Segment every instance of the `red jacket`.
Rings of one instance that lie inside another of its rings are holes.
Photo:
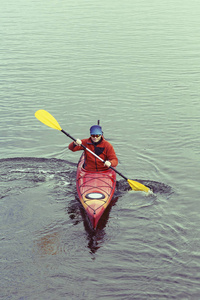
[[[91,138],[85,139],[82,140],[82,144],[89,149],[102,158],[104,161],[108,160],[112,163],[111,164],[112,167],[116,167],[118,164],[118,160],[113,147],[111,144],[102,137],[101,141],[95,145],[92,141]],[[101,161],[89,152],[88,151],[83,149],[82,146],[76,146],[73,141],[72,143],[70,143],[68,147],[71,151],[76,152],[74,151],[84,150],[85,152],[85,158],[84,167],[86,170],[99,171],[105,170],[109,168],[105,167],[102,161]]]

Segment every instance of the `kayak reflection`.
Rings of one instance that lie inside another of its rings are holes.
[[[112,207],[117,203],[118,199],[118,197],[113,197],[109,205],[104,212],[104,213],[98,223],[98,225],[96,229],[94,230],[91,226],[90,221],[89,223],[88,217],[85,211],[81,206],[80,209],[80,210],[83,220],[84,227],[87,233],[88,245],[91,255],[92,254],[96,253],[99,248],[101,247],[106,234],[105,229],[106,226],[109,219],[109,217]]]

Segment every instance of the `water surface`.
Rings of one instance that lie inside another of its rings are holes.
[[[200,153],[199,149],[200,69],[199,1],[129,1],[76,1],[58,2],[22,0],[16,2],[3,0],[0,11],[1,27],[1,57],[0,122],[1,127],[0,170],[0,210],[1,286],[0,293],[1,299],[94,299],[96,295],[100,299],[199,299],[200,293],[199,190]],[[75,181],[76,167],[80,154],[71,152],[66,148],[71,141],[63,134],[40,123],[33,115],[39,109],[46,109],[57,119],[63,129],[76,138],[87,138],[90,126],[100,120],[105,136],[113,145],[119,159],[118,170],[131,179],[139,180],[153,189],[154,195],[147,195],[129,190],[126,182],[119,176],[117,188],[111,205],[102,219],[96,233],[91,230],[77,197]]]

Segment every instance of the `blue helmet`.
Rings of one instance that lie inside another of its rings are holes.
[[[94,134],[98,134],[102,135],[103,134],[101,126],[97,125],[93,125],[90,129],[90,135]]]

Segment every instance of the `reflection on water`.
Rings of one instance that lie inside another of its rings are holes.
[[[76,201],[71,201],[69,206],[67,209],[67,211],[71,220],[73,221],[73,225],[77,225],[81,222],[83,222],[84,228],[87,234],[88,246],[90,253],[95,253],[101,246],[104,238],[106,234],[105,230],[109,217],[112,208],[116,203],[119,197],[114,197],[107,208],[99,221],[97,228],[94,230],[91,225],[87,216],[87,215],[78,198],[76,196]]]
[[[66,210],[71,220],[73,225],[76,226],[83,223],[86,234],[86,237],[88,241],[88,246],[90,254],[95,254],[97,251],[103,244],[106,234],[105,228],[108,221],[111,210],[113,206],[117,203],[118,197],[114,197],[102,216],[99,222],[97,229],[95,231],[91,226],[89,220],[83,208],[78,199],[72,200]],[[55,255],[66,251],[64,244],[67,242],[64,239],[64,229],[62,228],[58,231],[55,225],[50,224],[49,227],[47,225],[44,230],[37,232],[37,238],[36,238],[34,251],[38,253],[38,254],[42,256],[47,255]]]
[[[90,253],[95,254],[97,251],[102,245],[106,234],[105,230],[109,217],[112,207],[117,203],[118,199],[118,197],[114,197],[107,208],[99,221],[97,228],[94,230],[91,225],[83,208],[81,207],[80,206],[80,211],[83,218],[83,221],[84,227],[87,233],[88,245],[88,247],[90,251]]]
[[[41,256],[48,255],[55,255],[59,253],[60,251],[60,242],[61,244],[60,236],[59,232],[52,232],[54,233],[44,234],[39,238],[39,239],[35,241],[35,249],[37,249],[37,251]],[[40,234],[41,236],[41,233]]]

